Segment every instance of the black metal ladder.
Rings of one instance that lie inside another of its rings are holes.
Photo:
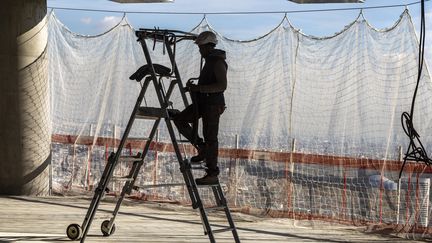
[[[231,231],[235,242],[240,243],[239,237],[220,183],[209,185],[197,185],[192,172],[193,169],[206,169],[200,165],[192,165],[189,160],[184,159],[178,144],[182,140],[177,140],[174,131],[171,118],[171,114],[179,111],[168,107],[172,104],[169,99],[176,85],[179,89],[185,106],[189,105],[175,60],[175,46],[178,41],[195,39],[195,35],[179,31],[152,29],[141,29],[135,32],[143,49],[147,64],[138,69],[130,78],[139,81],[145,79],[130,118],[121,139],[116,152],[111,153],[83,222],[81,225],[72,224],[67,227],[67,236],[72,240],[78,240],[84,242],[101,200],[104,195],[108,190],[107,188],[110,181],[120,181],[124,184],[111,218],[102,222],[101,231],[104,236],[110,236],[116,231],[114,222],[124,197],[138,187],[134,185],[156,133],[161,120],[164,119],[169,133],[176,156],[180,164],[180,170],[183,176],[192,203],[192,207],[199,210],[204,229],[204,233],[208,236],[211,243],[216,243],[214,234],[222,232]],[[121,154],[135,119],[153,119],[154,123],[142,152],[134,156],[122,156]],[[162,42],[171,62],[172,69],[153,63],[145,39],[155,40],[153,42]],[[224,210],[229,226],[221,229],[213,230],[208,218],[207,213],[214,210]],[[141,106],[148,87],[151,81],[154,85],[160,107],[153,107]],[[199,187],[211,188],[215,197],[216,205],[209,208],[204,207],[200,197]],[[115,169],[119,162],[131,163],[130,170],[127,176],[118,177],[113,175]],[[169,87],[165,93],[161,81],[161,77],[168,77],[172,80]]]

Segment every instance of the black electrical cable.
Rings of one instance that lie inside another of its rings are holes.
[[[418,57],[419,61],[418,65],[418,73],[416,85],[413,96],[411,106],[410,113],[406,112],[403,112],[401,118],[402,126],[405,133],[409,138],[410,140],[408,147],[404,156],[403,163],[399,175],[399,179],[401,178],[404,167],[407,161],[424,162],[427,166],[432,165],[432,161],[429,157],[420,139],[420,135],[418,133],[415,129],[413,123],[414,110],[415,102],[419,85],[421,78],[424,62],[425,35],[426,30],[425,23],[425,0],[421,0],[421,18],[420,29],[419,48]]]

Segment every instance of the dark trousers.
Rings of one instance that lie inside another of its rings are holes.
[[[198,146],[204,155],[207,167],[207,173],[210,175],[219,175],[219,169],[217,165],[218,151],[218,139],[219,119],[225,108],[225,105],[192,104],[187,107],[181,112],[173,117],[174,122],[180,133],[192,143],[194,139],[194,132],[191,123],[200,118],[202,118],[204,140],[197,133],[194,145]]]

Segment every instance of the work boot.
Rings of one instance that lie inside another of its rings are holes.
[[[213,175],[207,174],[203,177],[195,180],[197,185],[209,185],[218,184],[218,177],[217,175]]]
[[[203,161],[204,161],[205,157],[205,146],[203,143],[202,145],[198,145],[197,151],[198,149],[198,155],[191,157],[190,162],[193,163],[199,163]]]
[[[192,162],[190,163],[200,163],[200,162],[204,161],[205,158],[204,155],[203,155],[199,153],[198,155],[191,157],[190,161]]]

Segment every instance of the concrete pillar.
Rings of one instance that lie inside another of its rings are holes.
[[[48,166],[50,162],[50,142],[51,138],[50,129],[49,98],[46,51],[47,38],[46,13],[47,15],[46,0],[5,0],[0,6],[0,132],[0,195],[47,195],[49,187]]]

